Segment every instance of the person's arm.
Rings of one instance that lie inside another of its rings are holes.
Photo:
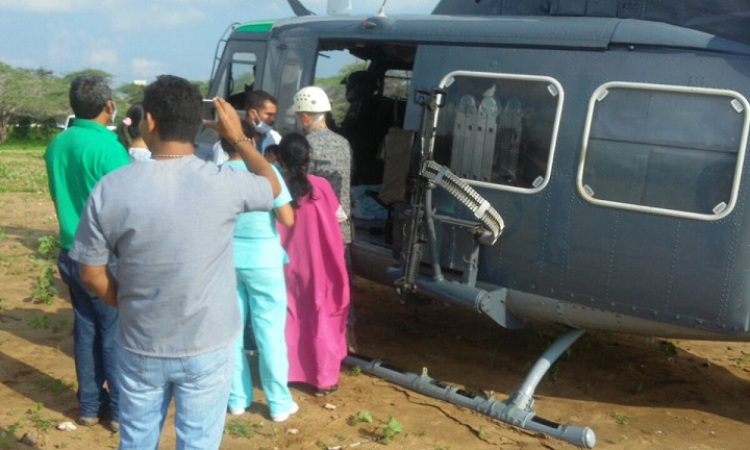
[[[246,138],[242,130],[240,119],[233,107],[222,98],[217,97],[212,100],[216,108],[217,118],[217,122],[204,121],[205,125],[215,130],[223,137],[233,144],[242,158],[246,166],[249,171],[268,180],[271,187],[272,193],[274,198],[280,193],[280,184],[271,166],[255,147],[254,142],[250,139]]]
[[[106,265],[96,266],[79,263],[79,274],[82,281],[96,296],[114,307],[118,307],[117,296],[117,286],[114,279],[108,270]]]
[[[290,203],[286,203],[276,208],[275,208],[274,212],[277,219],[281,224],[289,228],[294,225],[294,212],[292,207]]]

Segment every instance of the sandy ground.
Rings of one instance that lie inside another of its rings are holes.
[[[538,386],[534,407],[539,416],[555,421],[592,427],[597,435],[597,449],[656,449],[737,450],[750,448],[750,344],[654,340],[650,342],[641,337],[596,333],[586,335],[573,346],[572,351]],[[18,442],[27,432],[37,432],[37,448],[84,450],[117,447],[118,437],[103,425],[60,432],[54,426],[77,418],[72,340],[73,317],[66,290],[55,269],[54,286],[61,292],[47,306],[31,296],[45,262],[38,252],[38,238],[57,233],[52,205],[44,193],[0,193],[0,449],[30,448]],[[314,398],[304,386],[294,386],[293,393],[302,410],[284,424],[271,424],[261,391],[257,390],[252,410],[241,417],[227,416],[227,430],[221,447],[225,449],[296,449],[339,448],[376,449],[386,444],[369,441],[382,434],[390,417],[401,423],[401,430],[386,447],[397,449],[573,449],[570,444],[509,426],[466,409],[414,393],[380,379],[343,368],[339,391],[323,399]],[[427,367],[432,377],[462,386],[469,391],[504,399],[520,385],[526,372],[559,329],[543,327],[511,332],[472,312],[436,305],[417,308],[402,306],[391,289],[358,279],[352,288],[358,317],[357,333],[362,355],[381,358],[393,365],[416,373]],[[174,448],[175,436],[171,416],[164,427],[160,448]],[[373,421],[350,424],[348,419],[363,410]]]

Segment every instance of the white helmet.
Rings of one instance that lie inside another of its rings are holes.
[[[331,111],[331,105],[327,95],[324,90],[316,86],[311,86],[300,89],[295,95],[292,108],[292,112],[322,113]]]

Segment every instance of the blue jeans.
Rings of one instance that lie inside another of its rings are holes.
[[[119,421],[119,392],[116,376],[117,370],[116,361],[115,334],[119,320],[118,311],[95,296],[80,280],[78,263],[70,258],[66,249],[60,249],[57,262],[62,279],[68,286],[74,313],[74,356],[78,386],[77,395],[81,416],[86,417],[100,417],[107,409],[111,410],[112,420]],[[104,388],[105,380],[109,391]]]
[[[249,324],[235,341],[234,348],[234,371],[231,391],[228,404],[229,408],[247,408],[252,400],[251,374],[244,348],[244,333],[252,332],[255,337],[259,358],[260,381],[271,413],[279,413],[289,411],[292,406],[292,397],[287,385],[289,367],[285,334],[287,298],[283,266],[269,268],[237,269],[237,291],[242,324]]]
[[[143,355],[131,352],[118,345],[117,356],[120,369],[118,380],[122,394],[120,409],[120,450],[144,450],[157,449],[160,432],[166,418],[168,406],[173,395],[175,399],[175,425],[178,450],[187,449],[204,450],[219,449],[223,431],[232,373],[232,344],[215,350],[190,357],[160,357]]]

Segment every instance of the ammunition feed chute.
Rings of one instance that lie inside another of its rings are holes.
[[[480,243],[487,245],[494,245],[502,232],[504,227],[503,219],[495,209],[470,186],[445,167],[430,159],[426,161],[421,170],[420,174],[436,185],[443,188],[472,212],[487,228],[480,231],[477,237]]]

